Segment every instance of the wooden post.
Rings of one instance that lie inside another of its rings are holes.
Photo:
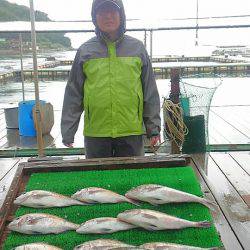
[[[178,104],[180,101],[180,84],[179,86],[180,80],[180,73],[179,69],[175,68],[173,69],[171,69],[171,89],[169,98],[174,104]],[[179,147],[174,140],[172,140],[171,147],[171,153],[174,154],[178,154],[180,153],[180,149]]]

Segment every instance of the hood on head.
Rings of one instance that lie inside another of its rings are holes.
[[[98,27],[96,21],[96,13],[97,7],[101,4],[105,2],[110,2],[114,3],[114,4],[119,6],[120,9],[119,10],[121,18],[121,24],[119,30],[119,37],[122,37],[123,35],[126,31],[126,18],[125,11],[122,0],[93,0],[92,7],[91,15],[92,17],[92,21],[95,26],[95,31],[97,36],[98,36],[102,33],[101,32]]]

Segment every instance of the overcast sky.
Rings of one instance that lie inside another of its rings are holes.
[[[127,18],[141,18],[143,19],[148,17],[153,18],[169,18],[192,17],[196,16],[196,0],[127,0],[123,0],[126,10]],[[83,20],[90,19],[90,13],[92,1],[93,0],[34,0],[34,5],[36,10],[39,10],[47,13],[52,20]],[[199,0],[199,13],[200,17],[211,16],[240,15],[246,15],[250,14],[250,0]],[[29,0],[7,0],[10,2],[29,6]]]

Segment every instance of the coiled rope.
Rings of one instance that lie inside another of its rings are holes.
[[[180,104],[174,104],[171,100],[167,99],[164,99],[163,106],[163,115],[165,126],[165,131],[169,139],[174,141],[179,148],[182,148],[184,141],[185,137],[188,133],[188,129],[185,124],[183,120],[183,112],[181,107]]]

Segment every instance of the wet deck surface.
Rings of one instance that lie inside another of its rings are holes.
[[[244,106],[216,107],[211,107],[210,111],[209,120],[209,144],[250,144],[250,106]],[[36,137],[25,137],[19,136],[19,129],[6,129],[4,110],[0,108],[0,149],[32,148],[36,148]],[[61,135],[60,130],[60,126],[61,110],[54,110],[54,114],[55,122],[50,134],[44,136],[44,143],[45,147],[50,148],[59,148],[63,147]],[[83,136],[83,124],[81,123],[75,137],[75,147],[84,147]]]
[[[215,214],[214,218],[216,226],[221,235],[221,237],[226,249],[250,249],[250,198],[249,200],[250,194],[250,152],[233,152],[229,153],[214,153],[203,155],[193,155],[193,163],[199,177],[203,191],[216,201],[220,209],[220,213]]]
[[[201,154],[193,155],[191,163],[197,175],[204,193],[207,198],[214,200],[218,205],[219,209],[213,216],[216,227],[220,234],[223,243],[226,249],[233,250],[250,249],[250,175],[250,152],[232,152],[228,153],[219,153]],[[25,159],[0,159],[0,206],[1,206],[8,190],[11,182],[13,178],[19,162],[28,160],[24,158]]]

